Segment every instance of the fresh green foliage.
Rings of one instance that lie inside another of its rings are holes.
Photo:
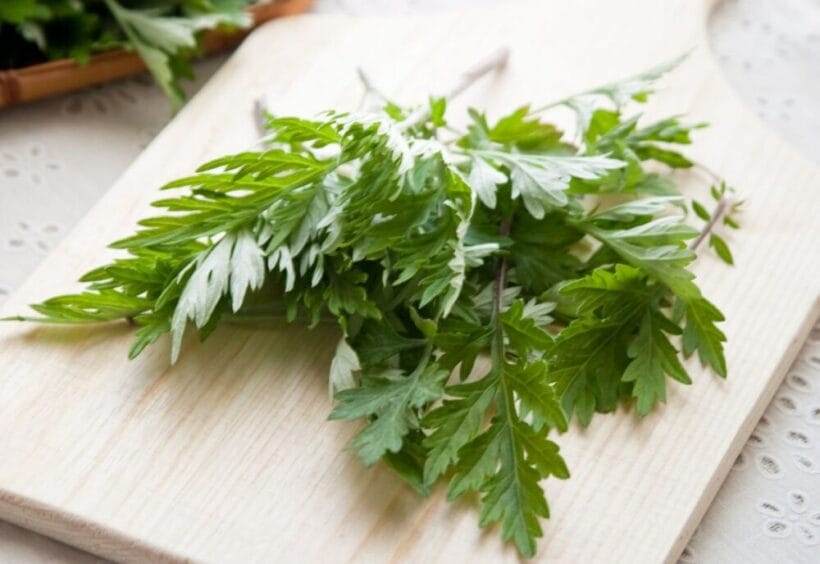
[[[673,117],[645,125],[623,105],[629,100],[643,101],[665,67],[560,103],[584,111],[577,144],[542,117],[548,107],[533,112],[527,105],[495,121],[471,109],[464,132],[448,124],[446,100],[437,97],[421,108],[405,108],[389,102],[376,110],[351,113],[328,112],[313,119],[268,116],[265,148],[221,158],[202,166],[197,174],[166,185],[174,194],[153,204],[163,213],[141,221],[139,232],[112,245],[127,254],[85,275],[88,290],[33,306],[44,322],[87,323],[127,318],[139,326],[131,356],[170,332],[173,361],[186,346],[184,334],[192,324],[205,339],[221,321],[277,315],[312,326],[325,320],[338,324],[341,336],[330,370],[330,387],[337,403],[330,418],[366,422],[350,445],[368,466],[382,460],[422,494],[445,477],[450,499],[475,491],[481,497],[480,525],[498,522],[504,539],[513,541],[523,555],[532,556],[549,510],[541,481],[550,476],[565,480],[570,475],[550,431],[565,432],[573,415],[586,426],[595,414],[633,405],[642,416],[665,399],[668,378],[687,385],[691,379],[680,357],[695,354],[722,377],[726,375],[720,311],[703,296],[688,268],[696,256],[691,242],[709,236],[684,223],[688,206],[711,227],[715,216],[680,194],[661,168],[692,165],[675,147],[690,142],[692,127]],[[713,238],[712,246],[725,258],[729,252]],[[714,189],[716,201],[724,201],[726,188]]]
[[[179,107],[185,99],[178,80],[192,77],[190,58],[197,52],[199,31],[221,27],[247,27],[252,22],[242,9],[254,0],[173,0],[161,2],[153,0],[2,0],[0,6],[0,67],[14,68],[49,60],[70,57],[84,64],[92,54],[118,47],[134,50],[143,60],[175,107]]]

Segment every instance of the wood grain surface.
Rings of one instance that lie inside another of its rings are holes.
[[[748,201],[743,230],[731,238],[737,265],[731,269],[704,255],[694,267],[704,291],[727,315],[729,381],[721,381],[690,363],[695,384],[670,390],[667,405],[643,420],[625,412],[596,418],[588,431],[573,429],[559,439],[573,475],[567,482],[545,482],[552,512],[538,556],[544,562],[662,562],[676,559],[780,381],[818,311],[820,222],[819,172],[766,130],[727,87],[707,47],[704,30],[709,2],[636,0],[559,2],[550,0],[503,10],[399,19],[311,16],[273,22],[255,32],[228,63],[163,132],[0,312],[7,315],[25,311],[25,304],[76,288],[71,281],[110,256],[104,243],[129,233],[163,182],[188,173],[207,158],[249,147],[255,140],[252,103],[261,96],[275,113],[312,113],[331,107],[355,109],[362,94],[354,69],[362,65],[384,91],[407,103],[443,90],[455,74],[502,44],[513,51],[507,70],[484,79],[449,109],[453,117],[468,105],[481,105],[494,115],[528,101],[544,102],[638,71],[692,48],[692,54],[647,108],[647,114],[684,113],[714,125],[698,134],[690,155],[731,180]],[[497,531],[479,531],[474,503],[448,504],[440,488],[428,500],[418,497],[382,467],[366,470],[345,447],[357,425],[328,421],[327,369],[338,334],[326,327],[311,332],[296,326],[222,327],[205,346],[187,340],[180,364],[170,368],[167,342],[149,349],[135,362],[125,360],[133,330],[121,324],[71,329],[4,324],[0,330],[0,517],[101,555],[122,561],[305,562],[516,562],[515,550],[501,544]],[[688,191],[704,192],[708,179],[691,172],[677,175]]]

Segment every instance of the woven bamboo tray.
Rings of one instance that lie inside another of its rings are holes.
[[[74,91],[94,85],[115,80],[143,72],[146,68],[140,57],[132,52],[118,49],[94,55],[88,63],[82,65],[71,59],[62,59],[15,69],[0,71],[0,108],[28,102]],[[270,3],[258,4],[248,8],[254,22],[252,27],[256,27],[274,18],[296,14],[306,11],[311,7],[313,0],[276,0]],[[204,34],[202,47],[205,54],[210,54],[237,46],[251,29],[231,32],[211,31]]]

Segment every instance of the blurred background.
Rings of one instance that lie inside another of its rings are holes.
[[[0,303],[15,289],[118,177],[173,116],[167,98],[147,72],[134,77],[26,105],[0,109]],[[818,562],[820,551],[820,328],[818,324],[681,559],[685,562]],[[808,159],[820,164],[820,11],[820,0],[720,0],[709,22],[710,47],[741,100]],[[96,558],[0,521],[0,562],[96,562]],[[407,14],[457,8],[478,9],[504,0],[316,0],[311,11],[365,15]],[[185,86],[188,94],[193,96],[230,54],[222,54],[194,63],[197,79]]]

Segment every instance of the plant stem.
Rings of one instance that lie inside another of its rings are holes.
[[[703,241],[712,231],[717,223],[728,209],[730,205],[729,199],[723,196],[719,201],[708,221],[697,236],[690,245],[690,250],[695,251]]]
[[[483,76],[494,70],[503,68],[506,64],[509,58],[510,52],[507,47],[503,47],[492,54],[483,61],[462,74],[460,78],[444,96],[448,101],[458,96]],[[428,104],[424,104],[412,113],[399,124],[400,130],[405,130],[413,127],[425,121],[430,115],[430,108]]]
[[[383,101],[387,101],[388,99],[374,84],[370,78],[366,73],[361,67],[357,67],[356,71],[359,79],[365,88],[365,98],[370,94],[374,95]]]
[[[497,356],[503,354],[503,334],[501,326],[501,316],[503,305],[503,295],[506,282],[507,258],[505,254],[499,257],[495,275],[493,302],[493,322],[495,326],[495,340],[493,348]],[[510,233],[510,221],[502,218],[499,229],[499,233],[501,237],[507,237]],[[503,359],[492,358],[494,362],[503,361]]]
[[[499,389],[496,401],[499,416],[505,420],[507,430],[513,451],[512,464],[516,465],[517,456],[521,454],[514,435],[511,431],[514,424],[513,419],[515,412],[515,400],[505,374],[506,357],[503,326],[501,318],[503,306],[503,296],[506,283],[507,259],[506,255],[502,255],[499,259],[496,271],[494,286],[493,317],[494,331],[494,339],[491,346],[491,356],[492,366],[498,380]],[[509,235],[511,226],[509,220],[503,218],[500,223],[499,232],[500,236],[505,237]]]
[[[253,118],[259,137],[262,138],[268,133],[267,128],[266,111],[265,104],[261,98],[257,98],[254,102],[253,113]]]
[[[723,182],[723,178],[716,174],[712,169],[705,165],[699,162],[695,162],[693,167],[701,171],[712,178],[712,179],[715,184],[719,184]]]

